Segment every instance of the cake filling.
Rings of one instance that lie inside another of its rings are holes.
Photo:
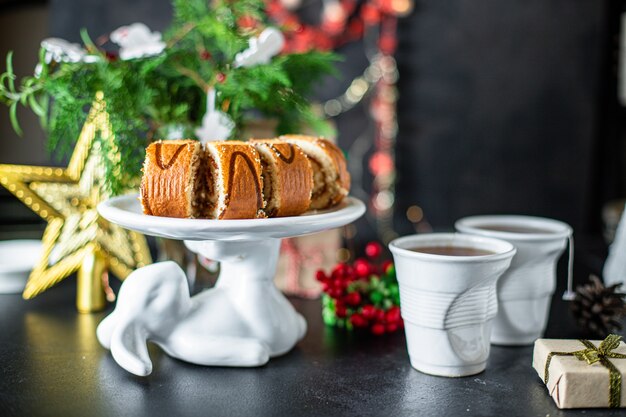
[[[278,209],[278,205],[277,196],[273,193],[275,185],[276,176],[272,169],[271,163],[263,152],[259,151],[261,161],[262,173],[264,204],[265,208],[264,212],[267,217],[274,217]]]
[[[216,210],[218,203],[218,192],[216,188],[216,182],[218,166],[213,157],[210,153],[206,153],[206,161],[205,165],[207,168],[204,173],[205,182],[205,194],[203,198],[205,217],[208,218],[216,218]]]
[[[309,158],[313,172],[313,178],[314,184],[311,199],[310,209],[324,209],[330,205],[334,193],[329,184],[334,182],[333,173],[323,167],[323,166],[316,158],[309,155]]]
[[[188,193],[187,200],[190,204],[189,211],[190,218],[201,218],[206,217],[204,201],[206,197],[206,185],[203,180],[204,176],[205,166],[204,157],[198,146],[195,150],[191,160],[190,179],[189,179],[191,185],[186,188]]]

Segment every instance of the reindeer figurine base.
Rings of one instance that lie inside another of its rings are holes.
[[[249,367],[265,365],[270,358],[288,353],[306,333],[306,322],[273,283],[279,254],[281,238],[313,233],[348,224],[365,213],[364,203],[349,197],[339,206],[327,211],[283,218],[240,220],[178,219],[143,215],[135,194],[111,199],[101,204],[97,209],[104,218],[123,227],[154,236],[184,240],[189,249],[208,258],[221,261],[221,272],[215,287],[190,297],[187,280],[183,271],[174,262],[161,262],[138,269],[127,278],[120,289],[115,310],[101,322],[97,330],[98,339],[105,348],[110,349],[113,357],[119,365],[133,374],[143,376],[151,374],[152,368],[146,342],[151,341],[160,346],[170,356],[199,365]]]

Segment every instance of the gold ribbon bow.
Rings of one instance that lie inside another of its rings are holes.
[[[612,351],[619,347],[622,336],[611,334],[602,341],[598,347],[589,341],[582,339],[578,340],[587,348],[573,352],[549,352],[546,362],[544,373],[544,381],[547,386],[549,375],[549,366],[553,356],[574,356],[581,361],[585,361],[590,365],[599,362],[609,371],[609,408],[620,408],[621,396],[621,374],[617,368],[611,363],[610,358],[621,359],[626,359],[626,355],[613,352]]]

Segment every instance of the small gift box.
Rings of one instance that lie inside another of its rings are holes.
[[[622,386],[622,380],[626,378],[626,345],[621,340],[621,336],[610,335],[603,341],[547,339],[539,339],[534,343],[533,366],[546,385],[550,394],[559,408],[613,408],[626,407],[626,390]]]

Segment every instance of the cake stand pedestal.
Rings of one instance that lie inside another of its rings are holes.
[[[265,219],[229,220],[181,219],[143,215],[136,194],[113,198],[100,204],[98,209],[102,217],[125,228],[149,235],[185,241],[186,246],[192,251],[221,263],[220,274],[215,287],[190,297],[186,278],[183,271],[173,262],[160,262],[134,271],[124,282],[119,293],[116,308],[98,327],[97,334],[100,343],[111,351],[119,365],[135,375],[148,375],[153,370],[147,349],[147,340],[156,343],[170,356],[195,364],[221,366],[261,366],[271,358],[288,352],[306,334],[306,322],[273,283],[282,238],[304,235],[345,225],[359,218],[365,211],[364,203],[349,197],[340,205],[330,210],[291,217]]]

